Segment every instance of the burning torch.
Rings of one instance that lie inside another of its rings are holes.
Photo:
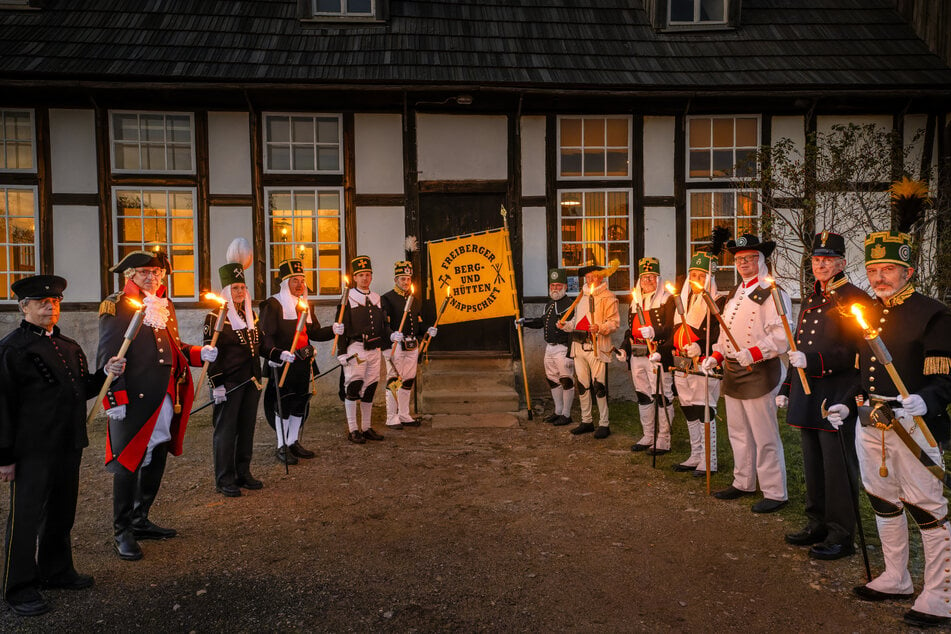
[[[766,276],[765,280],[770,286],[772,298],[777,311],[781,319],[786,335],[790,350],[794,352],[798,351],[781,298],[778,288],[774,279]],[[797,368],[798,373],[805,395],[811,395],[811,390],[805,372],[804,368]]]
[[[298,340],[305,327],[308,310],[308,304],[301,296],[296,304],[300,312],[295,330],[295,334],[292,340],[291,353],[296,349]],[[284,368],[281,375],[278,387],[283,387],[287,375],[291,364],[285,362]]]
[[[140,329],[143,321],[145,305],[130,298],[126,298],[136,309],[134,314],[124,335],[124,339],[117,354],[118,359],[123,359],[130,345]],[[94,419],[98,412],[102,402],[116,376],[113,373],[109,372],[94,404],[90,412],[87,417],[87,425]]]
[[[716,318],[722,329],[726,334],[730,343],[737,352],[741,349],[730,331],[714,301],[704,286],[694,281],[690,281],[692,285],[701,292],[703,299],[707,306],[710,313]],[[742,366],[748,371],[752,371],[751,366]]]
[[[894,366],[892,357],[884,343],[875,329],[870,328],[863,315],[862,308],[858,303],[853,303],[850,309],[863,331],[864,337],[872,351],[873,355],[885,368],[894,385],[902,397],[906,399],[910,395],[903,381]],[[921,416],[914,416],[915,421],[931,448],[937,446],[935,439]]]
[[[225,310],[227,302],[224,298],[213,293],[209,292],[204,295],[205,299],[219,302],[219,308],[214,328],[214,332],[210,341],[210,346],[215,347],[218,339],[224,327]],[[207,373],[210,362],[205,361],[200,374],[198,380],[195,384],[196,388],[202,384]]]
[[[343,291],[341,297],[337,320],[339,324],[342,320],[348,294],[348,290],[349,279],[345,274],[343,277]],[[335,334],[331,355],[336,357],[339,336]]]

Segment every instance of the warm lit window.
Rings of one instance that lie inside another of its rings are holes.
[[[11,300],[16,299],[10,289],[10,285],[17,280],[37,273],[37,240],[36,235],[37,213],[37,188],[0,187],[0,300]]]
[[[375,0],[313,0],[313,11],[316,16],[324,16],[371,17],[375,15]]]
[[[670,25],[709,24],[723,24],[727,22],[727,0],[669,0],[669,13],[668,20]]]
[[[559,174],[561,178],[630,178],[631,117],[560,117],[558,121],[559,165]]]
[[[114,193],[115,221],[115,262],[119,260],[131,251],[142,250],[160,250],[166,252],[171,262],[172,271],[165,281],[171,297],[197,299],[198,287],[196,244],[195,189],[159,189],[115,188]]]
[[[264,114],[265,171],[272,173],[342,173],[341,116],[335,115]]]
[[[33,111],[29,110],[0,110],[0,171],[36,171],[35,160]]]
[[[690,117],[688,121],[688,180],[727,179],[754,175],[757,169],[755,158],[759,136],[759,119],[755,117]]]
[[[759,235],[760,208],[756,200],[755,192],[738,190],[697,191],[692,189],[688,194],[688,210],[690,221],[690,244],[689,253],[693,254],[703,246],[710,244],[714,226],[723,226],[729,229],[733,239],[745,233]],[[716,283],[723,288],[733,287],[737,283],[732,255],[724,249],[719,258],[720,265]]]
[[[630,286],[630,242],[631,190],[612,190],[590,191],[563,190],[559,192],[560,256],[559,268],[574,269],[591,264],[605,266],[613,259],[619,260],[620,267],[617,273],[610,278],[609,287],[616,291],[626,291]],[[576,291],[577,277],[573,275],[569,277],[571,290]]]
[[[195,173],[193,119],[191,113],[125,112],[113,111],[111,115],[112,165],[115,172]]]
[[[344,265],[342,199],[343,193],[341,188],[270,188],[265,191],[268,213],[268,232],[267,239],[269,280],[272,284],[270,292],[276,292],[274,281],[277,275],[280,262],[291,258],[302,259],[308,288],[317,296],[332,296],[341,294]]]

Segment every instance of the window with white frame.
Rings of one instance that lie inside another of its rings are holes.
[[[570,117],[563,116],[558,118],[558,142],[559,146],[558,171],[560,178],[618,179],[630,177],[631,138],[631,117],[627,116]]]
[[[110,128],[113,172],[126,172],[195,173],[194,139],[194,122],[192,113],[135,112],[111,111],[110,116]]]
[[[625,291],[630,287],[631,235],[631,189],[617,190],[559,190],[559,238],[560,268],[574,269],[591,264],[605,266],[615,258],[620,262],[618,272],[609,279],[609,289],[617,291]],[[574,292],[577,278],[572,275],[569,279]]]
[[[341,115],[331,114],[298,114],[264,113],[265,173],[342,173]]]
[[[12,283],[20,279],[37,273],[37,192],[36,187],[26,187],[0,186],[0,300],[16,300],[10,288]]]
[[[13,171],[36,172],[35,153],[35,140],[33,116],[33,110],[0,110],[0,171]]]
[[[183,188],[151,189],[123,187],[114,189],[115,224],[114,229],[115,242],[114,247],[115,262],[135,250],[164,251],[170,258],[171,272],[164,281],[172,298],[198,299],[198,275],[196,249],[197,230],[195,208],[196,190]]]
[[[313,11],[315,16],[320,17],[344,16],[345,17],[374,17],[376,10],[376,0],[313,0]]]
[[[690,242],[689,254],[694,253],[710,243],[714,227],[721,226],[728,228],[734,238],[745,233],[759,235],[761,211],[754,192],[750,190],[689,190],[687,198],[690,223],[689,238]],[[718,272],[716,277],[718,285],[722,288],[734,287],[737,283],[732,253],[724,249],[719,258]]]
[[[268,216],[267,246],[269,278],[272,293],[276,291],[274,282],[281,262],[293,258],[302,260],[307,287],[319,297],[328,297],[341,294],[344,262],[343,190],[339,188],[296,188],[266,188],[265,193]]]
[[[736,177],[753,176],[758,169],[755,160],[759,137],[759,118],[755,116],[710,116],[688,118],[688,163],[687,168],[688,180],[728,180]]]
[[[728,0],[668,0],[668,24],[673,25],[691,25],[724,24],[728,21]]]

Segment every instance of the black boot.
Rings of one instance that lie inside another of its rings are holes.
[[[133,561],[143,558],[142,552],[132,533],[132,517],[137,484],[137,474],[121,468],[119,472],[114,474],[113,492],[114,502],[114,548],[121,559]]]
[[[132,529],[135,539],[165,539],[175,537],[178,532],[173,529],[163,528],[151,522],[148,517],[150,509],[158,493],[166,465],[168,450],[168,444],[164,443],[155,447],[149,464],[139,468],[138,485],[132,515]]]

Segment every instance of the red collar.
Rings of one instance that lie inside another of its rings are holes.
[[[134,299],[141,298],[145,293],[132,279],[128,279],[123,289],[124,294]],[[155,295],[159,297],[164,297],[167,291],[166,287],[164,285],[160,285]]]
[[[742,286],[743,286],[744,289],[748,288],[756,284],[758,284],[758,276],[753,278],[748,282],[743,282]]]

